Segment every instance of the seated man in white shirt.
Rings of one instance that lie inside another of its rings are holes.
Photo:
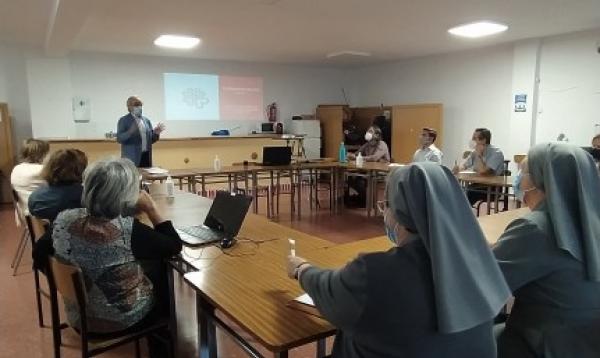
[[[415,153],[413,158],[413,162],[432,162],[442,165],[442,160],[443,154],[434,144],[437,137],[437,131],[432,128],[423,128],[420,138],[420,142],[421,146]]]

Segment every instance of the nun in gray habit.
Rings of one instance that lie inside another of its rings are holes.
[[[527,160],[522,167],[522,180],[517,190],[524,193],[523,200],[532,212],[512,222],[500,238],[493,250],[502,271],[515,297],[515,303],[498,342],[499,357],[562,357],[600,357],[600,180],[596,166],[591,156],[576,146],[565,144],[539,144],[530,149]]]
[[[388,251],[362,255],[338,270],[320,269],[297,257],[288,256],[288,274],[298,279],[302,287],[313,299],[320,313],[338,329],[333,350],[333,357],[354,357],[489,358],[497,356],[492,320],[511,295],[468,203],[455,178],[447,168],[431,163],[416,163],[409,166],[397,169],[390,173],[386,190],[387,204],[383,209],[387,234],[395,246]]]

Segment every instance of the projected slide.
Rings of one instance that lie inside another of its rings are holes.
[[[224,76],[209,74],[196,74],[164,73],[164,85],[166,120],[264,120],[263,109],[263,80],[259,77],[246,77]]]

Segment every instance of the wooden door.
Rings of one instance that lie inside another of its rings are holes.
[[[11,202],[11,197],[10,176],[14,163],[12,132],[11,119],[9,113],[7,103],[0,103],[0,181],[0,202],[4,203]]]
[[[397,105],[392,107],[392,141],[391,156],[395,162],[403,163],[407,163],[411,162],[414,154],[419,145],[419,137],[423,127],[428,127],[436,129],[438,135],[435,143],[438,148],[442,148],[443,138],[443,108],[442,104],[419,104],[415,105]]]
[[[344,140],[343,133],[343,124],[344,106],[338,105],[334,106],[318,106],[316,113],[316,118],[320,121],[321,125],[322,156],[325,157],[337,159],[340,143]]]

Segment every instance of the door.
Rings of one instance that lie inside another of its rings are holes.
[[[443,136],[443,108],[441,104],[418,104],[416,105],[401,105],[393,106],[392,111],[392,141],[391,156],[394,161],[400,163],[408,163],[412,161],[413,156],[419,145],[419,137],[423,128],[427,127],[435,129],[438,134],[435,144],[438,148],[442,148]]]
[[[3,203],[11,202],[11,197],[10,176],[12,169],[14,166],[14,160],[11,120],[9,114],[7,103],[0,103],[0,181],[0,202]]]

